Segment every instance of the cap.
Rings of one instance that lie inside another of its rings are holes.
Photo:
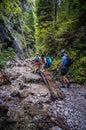
[[[61,50],[61,54],[67,53],[65,51],[65,50]]]

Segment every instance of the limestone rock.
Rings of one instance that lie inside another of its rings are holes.
[[[33,82],[41,80],[41,77],[39,75],[35,74],[29,72],[28,74],[24,74],[23,77],[24,81],[27,82]]]

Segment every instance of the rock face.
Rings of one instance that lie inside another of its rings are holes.
[[[22,48],[19,44],[19,42],[14,39],[11,33],[2,20],[0,20],[0,44],[1,44],[3,48],[12,47],[13,47],[15,51],[19,58],[21,58],[23,56],[23,52]],[[10,25],[9,24],[9,26],[10,26]]]
[[[12,38],[10,33],[7,28],[6,28],[4,23],[3,20],[0,20],[0,45],[1,43],[4,44],[5,47],[10,46],[11,41],[10,40],[9,38]]]
[[[31,53],[31,52],[35,52],[34,41],[33,30],[32,28],[34,27],[31,28],[32,25],[27,24],[30,22],[29,20],[28,23],[27,23],[25,19],[30,20],[28,19],[29,15],[28,16],[24,16],[26,18],[24,19],[23,19],[23,15],[21,14],[20,13],[20,12],[29,14],[29,10],[31,10],[29,2],[26,0],[24,1],[22,1],[11,3],[12,5],[9,6],[9,2],[5,3],[7,2],[0,1],[1,2],[0,11],[1,12],[0,17],[1,15],[0,20],[0,43],[3,47],[3,49],[8,49],[6,48],[10,47],[14,48],[14,50],[19,58],[23,59],[26,53],[27,55]],[[21,28],[25,25],[28,29],[26,30],[32,29],[32,33],[31,32],[30,36],[26,34],[29,34],[29,32],[25,30],[27,29]],[[3,7],[7,4],[6,8]],[[25,23],[22,23],[22,19],[24,22]],[[16,16],[14,14],[15,12]],[[16,7],[15,5],[16,3]],[[12,9],[12,13],[11,11]],[[33,15],[32,16],[33,18]]]
[[[23,59],[24,58],[23,51],[23,50],[19,43],[15,38],[14,40],[13,38],[11,47],[13,47],[16,53],[20,59]]]

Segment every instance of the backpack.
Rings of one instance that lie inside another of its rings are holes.
[[[50,56],[46,56],[46,60],[48,64],[52,64],[52,60]]]
[[[67,62],[66,67],[70,67],[73,63],[73,59],[69,56],[66,56],[67,60]]]

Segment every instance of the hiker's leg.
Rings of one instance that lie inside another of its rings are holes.
[[[67,77],[67,76],[69,69],[69,68],[66,69],[66,73],[65,80],[68,88],[70,86],[70,82]]]
[[[65,74],[64,78],[64,82],[65,84],[69,82],[68,78],[67,78]]]
[[[50,74],[48,70],[50,66],[48,63],[46,63],[44,69],[45,71],[44,72],[47,79],[51,79]]]
[[[65,76],[67,75],[63,76],[63,81],[65,85],[66,83],[68,88],[70,85],[70,83],[67,77]]]
[[[62,80],[62,85],[64,88],[66,83],[68,88],[70,85],[70,83],[66,75],[68,71],[67,69],[63,69],[61,70]]]
[[[63,74],[62,77],[62,83],[61,87],[64,88],[65,88],[65,79]]]
[[[48,75],[48,68],[44,68],[44,73],[47,77]]]
[[[47,75],[49,74],[48,69],[50,66],[47,62],[44,67],[44,70]]]
[[[68,81],[67,77],[66,76],[66,69],[62,69],[61,71],[62,79],[62,87],[65,87],[65,85]]]

